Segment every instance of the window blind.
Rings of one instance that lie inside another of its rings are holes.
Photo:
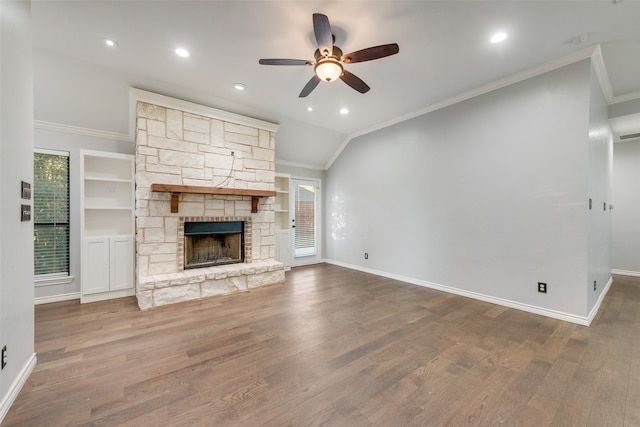
[[[65,154],[37,153],[34,156],[33,213],[34,223],[34,273],[35,277],[69,276],[69,233],[70,229],[69,218],[69,156]]]
[[[311,255],[315,254],[316,241],[315,230],[315,187],[307,185],[296,185],[295,192],[295,227],[295,254],[298,256]]]

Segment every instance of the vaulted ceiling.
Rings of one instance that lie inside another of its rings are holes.
[[[138,76],[135,84],[142,89],[153,88],[151,82],[162,82],[170,95],[278,123],[277,159],[323,168],[349,137],[398,119],[526,70],[589,52],[599,43],[610,84],[609,98],[613,101],[640,98],[640,2],[631,0],[563,1],[338,1],[32,1],[33,47]],[[321,84],[305,99],[297,96],[313,74],[313,67],[299,66],[282,67],[258,65],[258,58],[312,59],[316,44],[313,34],[312,15],[315,11],[328,15],[337,43],[345,53],[380,44],[399,43],[400,53],[378,60],[348,65],[347,69],[365,81],[372,89],[362,95],[340,81]],[[488,39],[499,30],[509,34],[504,43],[492,44]],[[179,58],[173,51],[179,46],[190,50],[189,58]],[[102,42],[106,38],[117,40],[117,48],[108,49]],[[233,83],[243,83],[247,88],[239,93]],[[340,114],[342,108],[348,108],[349,114]]]

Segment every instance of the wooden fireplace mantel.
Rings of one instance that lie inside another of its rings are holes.
[[[171,193],[171,213],[178,213],[179,194],[183,193],[198,194],[226,195],[235,196],[248,196],[252,197],[252,213],[258,213],[258,208],[259,198],[264,197],[272,197],[276,195],[276,191],[227,188],[223,188],[200,186],[182,185],[160,184],[151,184],[151,190],[155,192],[167,192]]]

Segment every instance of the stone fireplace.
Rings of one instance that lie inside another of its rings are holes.
[[[136,276],[138,305],[144,309],[185,301],[249,290],[256,287],[284,282],[284,265],[274,260],[275,248],[273,198],[262,194],[271,194],[275,188],[275,158],[274,135],[277,125],[142,91],[131,90],[136,99]],[[170,187],[172,190],[158,190],[158,186]],[[178,186],[183,192],[174,191]],[[260,197],[248,195],[258,193]]]

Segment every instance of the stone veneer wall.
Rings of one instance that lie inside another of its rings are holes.
[[[157,306],[246,290],[254,287],[284,282],[284,266],[275,260],[274,214],[272,197],[260,199],[258,213],[251,214],[251,197],[190,194],[181,194],[178,213],[170,213],[170,193],[151,192],[151,183],[203,186],[261,190],[275,190],[275,161],[274,132],[267,130],[234,123],[144,102],[137,102],[136,155],[136,293],[140,308],[145,309]],[[183,233],[184,221],[211,220],[245,220],[250,225],[245,236],[245,263],[195,269],[183,270]]]

